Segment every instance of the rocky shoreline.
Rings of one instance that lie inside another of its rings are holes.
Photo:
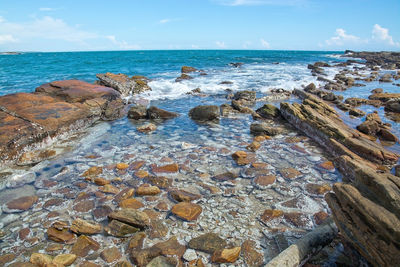
[[[133,104],[128,113],[123,98],[150,89],[146,77],[107,73],[98,75],[99,81],[96,85],[74,80],[53,82],[39,86],[34,94],[21,93],[0,97],[0,155],[3,163],[29,166],[56,156],[56,152],[48,148],[52,139],[62,139],[66,132],[80,131],[100,120],[115,120],[126,114],[137,127],[137,132],[128,132],[136,138],[123,148],[106,148],[94,151],[83,150],[74,156],[71,165],[65,166],[55,161],[56,171],[52,176],[29,173],[9,185],[9,195],[23,185],[25,192],[21,197],[13,197],[2,205],[2,216],[0,234],[3,243],[0,263],[9,266],[133,266],[262,266],[300,237],[325,221],[331,211],[343,245],[357,250],[348,249],[333,259],[342,264],[370,263],[374,266],[400,265],[400,242],[400,178],[390,173],[392,167],[397,164],[399,155],[382,146],[399,142],[389,126],[372,113],[355,129],[344,122],[337,110],[346,110],[353,116],[366,116],[355,108],[360,105],[384,106],[394,119],[399,114],[400,94],[387,94],[380,90],[373,92],[369,99],[345,99],[336,93],[357,85],[356,80],[391,82],[399,78],[399,74],[378,73],[380,69],[400,69],[400,62],[396,53],[371,53],[347,51],[345,55],[365,60],[350,60],[340,64],[345,67],[332,81],[325,77],[324,70],[331,67],[328,63],[319,62],[308,66],[312,73],[325,82],[324,89],[311,84],[301,90],[277,90],[261,98],[251,91],[240,91],[234,94],[226,93],[230,103],[194,106],[187,114],[195,122],[222,134],[205,143],[173,142],[174,138],[159,143],[150,136],[170,120],[179,120],[182,114],[152,106]],[[337,239],[328,246],[309,255],[308,263],[318,265],[328,258]],[[184,66],[176,82],[188,79],[188,73],[207,75],[195,68]],[[339,179],[335,167],[341,172],[344,183],[329,184]],[[228,127],[217,123],[224,119],[233,120]],[[193,97],[204,97],[200,89],[193,92]],[[15,238],[20,245],[6,245]],[[242,133],[245,124],[252,135]],[[26,216],[21,225],[17,221],[20,215]],[[372,73],[367,78],[357,70]],[[279,109],[270,100],[281,101]],[[266,104],[254,110],[256,103]],[[295,101],[282,102],[293,96]],[[320,147],[330,154],[328,159]]]

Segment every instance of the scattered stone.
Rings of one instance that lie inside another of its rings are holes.
[[[138,200],[133,198],[129,198],[131,199],[125,199],[120,202],[119,203],[119,207],[124,208],[136,209],[140,209],[140,208],[144,207],[144,204]]]
[[[251,240],[247,240],[242,243],[241,250],[245,263],[249,266],[255,267],[259,267],[263,266],[264,261],[264,257],[263,253],[258,252],[256,248],[256,243]]]
[[[128,247],[129,250],[136,249],[142,249],[144,241],[145,237],[146,239],[146,234],[143,232],[136,232],[132,237],[129,242]]]
[[[190,240],[187,247],[197,250],[205,252],[211,254],[215,252],[217,250],[223,249],[227,245],[226,241],[214,233],[207,233],[199,236]]]
[[[54,227],[50,227],[49,229],[48,227],[47,233],[48,239],[57,242],[69,244],[74,243],[76,239],[76,236],[72,233],[70,232],[66,229],[59,230]]]
[[[179,202],[190,202],[201,198],[201,195],[188,192],[184,190],[173,190],[169,192],[170,197],[176,201]]]
[[[36,196],[25,196],[10,201],[7,203],[3,209],[4,212],[20,212],[25,211],[29,209],[38,201],[38,197]]]
[[[100,177],[95,177],[97,178],[93,178],[95,179],[93,180],[96,185],[103,186],[107,184],[110,184],[110,181]]]
[[[168,261],[168,258],[163,256],[158,256],[151,260],[146,266],[147,267],[175,267],[176,265]]]
[[[202,105],[191,109],[189,112],[189,116],[194,120],[205,121],[210,121],[214,120],[219,119],[220,115],[220,110],[218,106],[212,105]]]
[[[357,117],[360,117],[365,116],[366,113],[363,111],[359,109],[353,108],[355,109],[351,109],[349,112],[349,116],[350,115]]]
[[[266,209],[262,215],[261,215],[260,219],[264,222],[266,223],[272,220],[283,216],[283,214],[284,214],[282,210],[270,209]]]
[[[203,208],[199,205],[193,203],[187,202],[180,202],[172,207],[171,212],[178,217],[187,221],[193,221],[197,219],[201,213]]]
[[[270,185],[274,183],[276,179],[276,176],[274,175],[268,175],[264,176],[258,176],[258,177],[254,179],[254,183],[259,186],[266,186]]]
[[[75,219],[72,223],[70,230],[78,234],[84,234],[89,235],[99,233],[102,231],[102,227],[101,225],[94,222],[89,222],[82,219]]]
[[[142,228],[140,229],[146,228],[151,225],[150,224],[150,220],[149,216],[145,213],[134,209],[125,208],[118,211],[114,211],[107,216],[111,219],[117,220],[125,223],[135,227]]]
[[[112,209],[108,206],[104,205],[96,207],[93,211],[93,215],[96,220],[99,221],[106,219],[108,215],[112,212]]]
[[[334,165],[332,161],[326,161],[324,162],[319,164],[318,166],[326,170],[327,170],[331,171],[335,169]]]
[[[239,256],[241,251],[241,247],[234,247],[234,248],[218,250],[214,252],[211,258],[211,261],[217,263],[233,263],[237,260]]]
[[[146,106],[140,105],[135,105],[130,108],[128,112],[128,118],[136,120],[143,119],[147,118],[146,117]]]
[[[158,166],[156,165],[152,166],[152,172],[155,173],[175,173],[179,171],[179,167],[177,163],[172,163],[174,164],[169,164],[162,166]]]
[[[191,76],[183,73],[182,75],[181,73],[181,76],[175,79],[175,82],[180,82],[184,80],[188,80],[195,79]]]
[[[12,261],[16,258],[16,255],[14,254],[2,254],[4,255],[0,255],[0,266],[4,266],[8,263]]]
[[[280,172],[283,177],[289,179],[295,179],[302,175],[303,174],[299,171],[293,168],[284,168],[286,169],[281,169]]]
[[[57,255],[53,260],[52,263],[58,266],[59,265],[64,266],[68,266],[74,263],[77,258],[78,257],[74,254],[59,254],[61,255]]]
[[[307,227],[309,222],[309,218],[304,214],[300,212],[291,212],[289,213],[284,213],[284,219],[289,223],[299,228],[305,228]]]
[[[95,204],[93,200],[83,200],[81,201],[80,201],[73,206],[73,210],[77,211],[78,212],[86,212],[90,211],[94,208]],[[105,187],[108,186],[107,184]]]
[[[100,253],[100,256],[105,262],[110,263],[119,260],[122,256],[120,252],[116,247],[111,247],[113,248],[108,248],[104,250]]]
[[[146,178],[146,181],[153,185],[160,187],[158,188],[164,189],[168,188],[172,186],[173,180],[170,178],[165,177],[161,176],[151,176]]]
[[[102,174],[103,170],[103,168],[101,167],[100,167],[95,166],[91,167],[81,175],[84,177],[90,177],[97,176],[101,174]]]
[[[130,166],[128,164],[124,163],[118,163],[117,165],[116,163],[116,168],[119,170],[124,170],[128,168]]]
[[[280,127],[272,127],[265,123],[252,123],[250,126],[250,132],[255,135],[263,135],[274,136],[283,133],[284,129]]]
[[[39,253],[33,253],[30,258],[30,261],[31,263],[36,265],[37,266],[47,266],[47,265],[52,263],[52,257],[48,255]]]
[[[130,198],[134,195],[135,191],[133,188],[126,188],[122,190],[114,197],[114,201],[117,203],[120,203],[122,201]]]
[[[317,184],[309,183],[311,184],[306,184],[306,189],[310,194],[321,195],[325,194],[327,192],[331,191],[332,189],[330,185],[328,184]]]
[[[162,191],[156,186],[152,186],[148,184],[142,184],[137,188],[136,193],[138,196],[155,195],[159,194]]]
[[[317,226],[318,225],[319,225],[323,223],[329,216],[326,212],[322,211],[318,212],[313,215],[314,220]]]
[[[244,90],[246,91],[240,91],[235,93],[233,98],[235,99],[233,100],[237,100],[239,105],[248,106],[252,106],[255,104],[256,100],[256,92],[254,91],[250,91]]]
[[[244,151],[238,151],[232,154],[232,158],[235,160],[238,165],[246,165],[250,163],[250,162],[247,158],[247,153]]]
[[[191,249],[187,249],[184,254],[183,256],[183,260],[184,259],[189,262],[193,261],[197,259],[197,255],[195,250]]]
[[[226,181],[233,180],[239,177],[239,175],[235,173],[231,172],[227,172],[223,173],[213,176],[212,179],[217,181],[220,182]]]
[[[254,152],[260,148],[261,146],[261,144],[259,142],[255,141],[254,140],[251,144],[246,147],[247,149]]]
[[[100,244],[88,236],[82,235],[77,239],[77,241],[73,246],[71,250],[71,253],[81,257],[86,257],[90,251],[96,251],[100,248]]]
[[[146,115],[148,119],[169,119],[174,118],[179,116],[179,114],[161,109],[154,106],[152,106],[148,109],[147,110]]]
[[[137,127],[137,130],[140,132],[144,133],[148,133],[156,130],[157,128],[157,126],[155,124],[151,123],[147,123],[147,124]]]
[[[119,92],[125,97],[151,90],[147,83],[147,78],[143,76],[135,76],[131,77],[131,78],[124,74],[115,74],[108,72],[104,74],[97,74],[96,76],[99,80],[99,84],[113,88]]]

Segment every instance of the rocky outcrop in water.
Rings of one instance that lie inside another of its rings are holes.
[[[37,88],[35,93],[20,93],[2,96],[0,98],[0,160],[5,161],[12,161],[17,159],[27,147],[43,142],[48,137],[57,137],[58,135],[76,131],[89,126],[100,119],[105,120],[112,120],[121,117],[123,114],[124,104],[118,92],[111,88],[87,83],[82,81],[74,80],[67,80],[63,81],[56,81],[42,85]]]
[[[366,64],[371,67],[380,66],[384,69],[396,69],[400,68],[400,53],[398,52],[358,52],[347,50],[345,52],[345,56],[347,57],[360,58],[366,60]]]
[[[147,83],[148,79],[143,76],[134,76],[130,77],[124,74],[114,74],[108,72],[104,74],[98,74],[95,76],[99,79],[98,84],[106,86],[113,88],[119,92],[120,92],[123,97],[127,97],[136,94],[151,90]]]

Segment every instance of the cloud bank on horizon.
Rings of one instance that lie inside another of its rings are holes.
[[[366,0],[362,6],[358,0],[338,0],[335,4],[312,0],[218,0],[198,1],[183,5],[179,0],[132,1],[122,6],[93,5],[94,0],[89,0],[82,3],[77,0],[72,0],[62,6],[50,6],[46,0],[31,1],[23,0],[24,4],[9,0],[4,0],[3,7],[0,11],[0,51],[69,51],[167,49],[247,49],[302,50],[400,50],[400,24],[391,13],[395,14],[400,8],[400,3],[395,0],[389,0],[385,5],[373,0]]]

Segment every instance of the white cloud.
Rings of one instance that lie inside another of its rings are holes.
[[[5,22],[5,20],[1,15],[0,18],[0,23]]]
[[[358,37],[353,35],[347,34],[345,30],[340,28],[338,29],[336,29],[335,36],[334,36],[324,42],[326,42],[327,45],[333,46],[332,45],[340,46],[344,45],[355,44],[365,42]]]
[[[389,30],[386,28],[384,28],[377,24],[376,23],[373,27],[372,32],[372,39],[378,42],[384,43],[389,45],[392,46],[400,46],[400,43],[396,42],[393,41],[393,37],[389,35]]]
[[[17,42],[17,38],[16,40],[11,34],[6,34],[4,35],[0,35],[0,44],[13,43]]]
[[[263,48],[269,49],[270,48],[270,44],[266,41],[263,39],[259,40],[261,41],[261,44]]]
[[[106,39],[110,40],[114,45],[118,46],[119,49],[126,50],[138,50],[142,48],[138,45],[134,44],[130,44],[125,41],[118,41],[115,36],[111,35],[107,36],[106,35]]]
[[[243,6],[262,5],[269,5],[290,6],[294,6],[303,4],[308,0],[212,0],[218,4],[229,6]]]
[[[172,19],[163,19],[159,21],[160,24],[164,24],[172,21],[170,20]]]
[[[216,40],[216,45],[220,48],[226,48],[226,46],[225,42],[217,41]]]

